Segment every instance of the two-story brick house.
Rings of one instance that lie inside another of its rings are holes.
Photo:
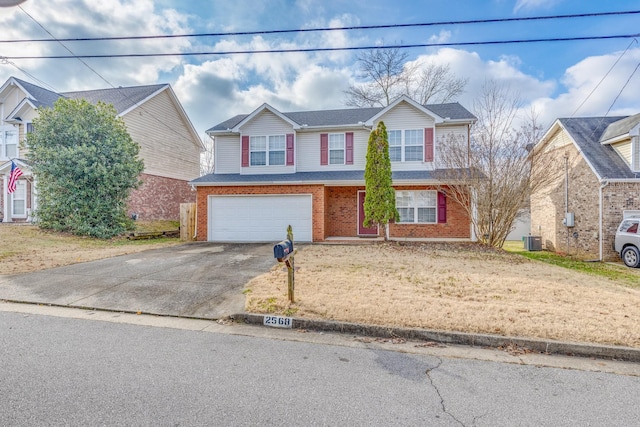
[[[475,117],[458,103],[423,106],[403,96],[385,108],[364,108],[283,113],[265,103],[250,114],[235,116],[209,129],[207,133],[215,139],[215,172],[191,181],[197,192],[197,239],[213,241],[275,241],[285,237],[287,225],[292,225],[296,241],[323,241],[333,238],[351,238],[379,236],[382,230],[364,227],[363,203],[365,191],[364,172],[368,139],[371,131],[382,120],[388,132],[396,201],[401,220],[389,226],[390,239],[472,239],[471,222],[464,210],[446,196],[446,188],[436,179],[438,149],[452,133],[467,141]]]
[[[626,117],[603,117],[561,118],[556,120],[534,148],[538,152],[553,156],[560,160],[552,174],[556,179],[543,188],[536,188],[531,197],[531,234],[542,236],[542,243],[546,249],[570,254],[591,260],[615,260],[619,258],[612,248],[616,230],[626,211],[640,211],[640,114]]]
[[[128,212],[142,219],[179,219],[179,203],[194,202],[195,196],[187,182],[199,176],[199,165],[202,142],[170,85],[164,84],[57,93],[11,76],[0,88],[0,189],[0,218],[5,222],[25,222],[31,220],[31,214],[37,207],[36,184],[26,157],[28,150],[21,142],[32,128],[32,121],[37,117],[39,109],[52,107],[59,98],[77,99],[82,98],[92,103],[101,101],[114,106],[118,114],[123,120],[132,139],[140,145],[140,157],[144,162],[144,170],[140,177],[143,185],[133,191],[128,202]],[[22,170],[23,175],[18,181],[14,193],[8,193],[7,184],[12,161]]]

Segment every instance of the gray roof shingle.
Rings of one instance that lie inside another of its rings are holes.
[[[636,174],[632,172],[627,164],[615,150],[609,145],[604,145],[600,143],[602,137],[610,126],[616,128],[620,121],[624,121],[625,117],[591,117],[587,118],[564,118],[558,119],[579,147],[587,161],[591,164],[601,179],[619,179],[636,178]],[[628,133],[630,128],[626,128]]]
[[[337,181],[355,181],[364,183],[364,170],[346,170],[344,171],[329,171],[307,172],[299,172],[287,174],[257,174],[253,175],[237,174],[213,174],[204,175],[189,182],[192,184],[227,184],[231,185],[238,184],[252,184],[250,183],[262,184],[301,183],[329,183]],[[400,181],[437,180],[439,175],[444,171],[439,170],[431,171],[424,170],[422,171],[394,171],[391,179],[395,182]]]
[[[311,127],[319,127],[357,125],[362,122],[365,122],[384,109],[381,107],[371,107],[369,108],[359,108],[326,110],[291,112],[284,112],[283,115],[300,125],[307,125]],[[424,107],[441,117],[453,120],[474,120],[477,118],[459,103],[449,103],[447,104],[433,104],[425,105]],[[234,127],[250,114],[241,114],[233,117],[207,130],[207,132],[226,131]]]
[[[165,87],[170,86],[167,84],[161,84],[129,87],[109,88],[105,89],[67,92],[57,93],[14,77],[15,81],[17,82],[33,97],[32,102],[36,107],[53,107],[56,100],[60,98],[85,99],[91,103],[96,104],[99,100],[108,104],[113,104],[119,114],[123,112],[152,95],[152,94]]]
[[[67,92],[61,93],[66,97],[74,99],[85,99],[89,102],[94,104],[100,101],[114,105],[116,111],[120,114],[142,101],[161,89],[170,85],[166,84],[158,84],[156,85],[151,85],[113,88],[94,90]]]
[[[20,79],[14,78],[14,80],[22,86],[34,99],[32,100],[33,104],[37,107],[52,107],[56,100],[64,96],[63,95],[46,89],[28,82],[24,81]]]

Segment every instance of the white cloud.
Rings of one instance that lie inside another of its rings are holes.
[[[50,0],[44,3],[27,2],[21,7],[56,38],[68,38],[181,33],[189,32],[187,17],[172,9],[156,10],[153,0],[101,0],[97,2],[89,0],[71,2],[63,0]],[[127,58],[113,59],[85,59],[84,61],[115,86],[155,83],[162,72],[169,72],[182,64],[180,57],[154,57],[138,59]],[[46,60],[14,60],[16,65],[49,84],[59,91],[85,89],[108,86],[104,81],[78,60],[70,59]],[[144,53],[162,51],[185,51],[191,46],[187,39],[164,39],[160,40],[109,41],[92,43],[80,42],[63,42],[74,54]],[[27,39],[37,38],[50,39],[50,35],[18,8],[0,17],[4,38]],[[13,44],[3,49],[3,56],[69,55],[68,51],[57,42]],[[30,79],[15,68],[4,66],[0,72],[2,78],[11,75]]]
[[[518,0],[514,8],[514,12],[517,12],[522,9],[527,10],[542,9],[540,8],[548,9],[552,7],[561,2],[561,0]]]

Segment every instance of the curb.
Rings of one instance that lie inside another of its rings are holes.
[[[628,347],[554,341],[552,340],[533,339],[484,334],[475,334],[423,329],[389,327],[342,322],[292,318],[292,328],[352,334],[383,338],[400,338],[416,340],[432,341],[444,344],[465,345],[475,347],[484,347],[493,348],[513,346],[545,354],[550,354],[635,362],[640,362],[640,349]],[[265,315],[260,314],[246,313],[238,313],[228,317],[248,323],[263,325]]]

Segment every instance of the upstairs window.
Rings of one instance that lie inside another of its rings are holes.
[[[390,160],[393,162],[402,162],[402,131],[398,130],[392,130],[388,131],[389,149]]]
[[[18,143],[18,130],[12,126],[11,127],[0,130],[0,158],[9,159],[17,158],[19,156]]]
[[[631,151],[632,155],[631,167],[632,171],[636,172],[640,172],[640,137],[636,136],[632,138],[632,147]]]
[[[341,134],[329,134],[329,164],[345,164],[345,134],[339,133]]]
[[[286,140],[285,135],[277,135],[275,136],[269,136],[268,140],[269,146],[269,165],[285,165],[285,158]]]
[[[266,159],[267,148],[266,137],[264,136],[251,136],[250,139],[249,149],[250,155],[250,166],[262,166],[267,164]]]
[[[270,136],[251,136],[249,139],[249,150],[250,166],[262,166],[285,165],[285,161],[286,139],[285,135],[274,135]]]
[[[389,147],[389,152],[391,161],[396,162],[404,162],[423,161],[424,157],[424,129],[410,129],[408,130],[394,130],[388,131]]]

